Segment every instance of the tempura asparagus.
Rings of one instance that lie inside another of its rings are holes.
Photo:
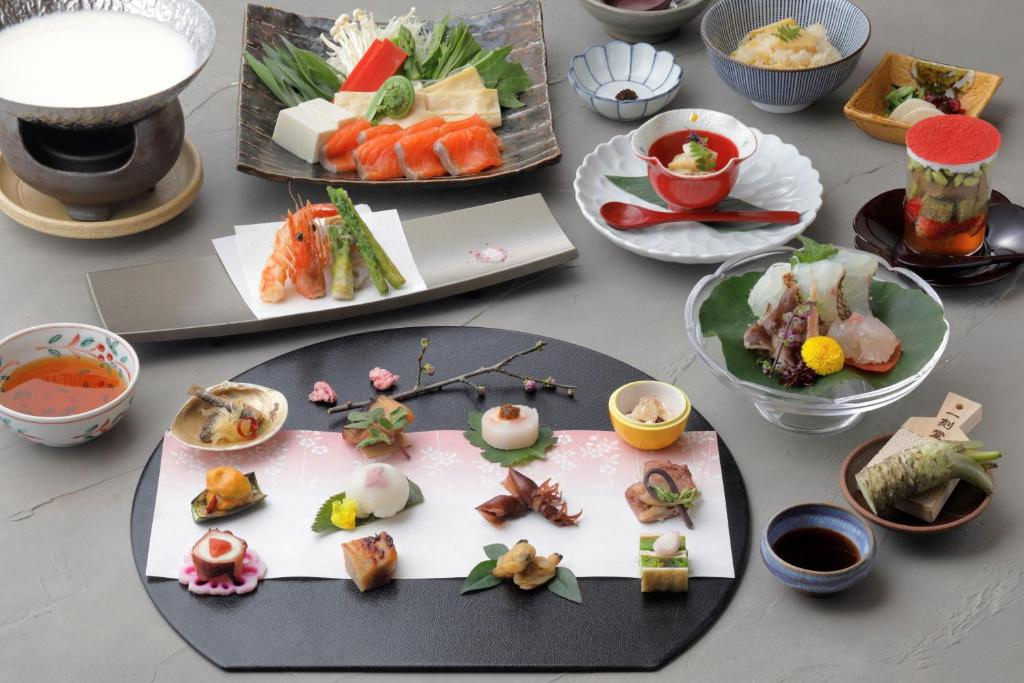
[[[358,246],[361,240],[365,242],[375,261],[379,266],[380,273],[389,284],[396,289],[402,287],[406,281],[404,277],[378,242],[357,212],[353,203],[344,189],[327,187],[327,192],[332,202],[335,206],[345,226],[350,228]],[[369,260],[364,253],[364,259],[369,267]],[[386,289],[380,293],[386,293]],[[359,247],[362,254],[363,249]],[[371,267],[371,276],[373,271]]]
[[[353,237],[345,231],[344,227],[339,221],[329,225],[328,234],[333,257],[332,274],[333,279],[332,286],[332,297],[339,300],[351,300],[354,296],[355,287],[351,253],[353,242]]]
[[[877,513],[890,507],[895,503],[934,488],[954,479],[962,479],[979,488],[987,494],[992,492],[993,484],[981,463],[992,462],[1000,457],[1000,451],[981,451],[982,443],[974,441],[964,442],[950,442],[931,439],[927,443],[901,451],[863,469],[855,477],[859,488],[872,512]]]

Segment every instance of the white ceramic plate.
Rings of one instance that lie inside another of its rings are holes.
[[[822,203],[823,188],[819,181],[819,174],[808,159],[792,145],[784,143],[776,136],[752,128],[758,140],[757,152],[742,165],[739,179],[731,195],[761,208],[773,210],[794,210],[802,213],[802,220],[796,225],[778,225],[752,229],[715,229],[697,222],[681,222],[629,232],[612,229],[599,215],[600,206],[607,201],[632,202],[658,210],[664,208],[641,200],[612,184],[605,176],[646,176],[646,165],[630,151],[631,133],[615,137],[599,146],[586,157],[578,169],[574,183],[575,196],[583,214],[598,231],[618,246],[644,256],[665,261],[684,263],[718,263],[768,247],[785,244],[803,232],[813,222]]]

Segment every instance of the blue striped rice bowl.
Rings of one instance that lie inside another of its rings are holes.
[[[681,85],[682,70],[670,52],[656,50],[650,43],[631,44],[616,40],[603,45],[593,46],[570,60],[568,77],[577,93],[589,108],[610,119],[621,121],[630,121],[654,115],[675,97]],[[627,88],[633,90],[639,97],[634,100],[618,100],[615,95]]]
[[[870,20],[860,8],[847,0],[722,0],[706,12],[701,23],[701,34],[713,66],[719,76],[729,87],[748,98],[757,107],[773,113],[791,113],[805,108],[842,85],[853,72],[871,33]],[[780,20],[792,16],[802,27],[819,22],[826,27],[829,40],[842,56],[839,61],[822,66],[798,70],[773,69],[745,64],[729,56],[748,32]]]

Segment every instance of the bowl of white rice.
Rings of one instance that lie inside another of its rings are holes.
[[[706,11],[701,24],[701,34],[713,66],[720,77],[729,87],[747,98],[757,107],[773,113],[789,113],[802,110],[840,87],[851,75],[870,36],[871,26],[868,17],[858,6],[848,0],[723,0]]]

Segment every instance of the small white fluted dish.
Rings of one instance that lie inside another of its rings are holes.
[[[630,121],[654,115],[674,99],[680,88],[682,80],[682,70],[669,51],[659,51],[648,43],[629,44],[618,39],[603,45],[595,45],[570,60],[568,77],[578,95],[590,109],[612,120]],[[632,90],[638,98],[630,100],[619,100],[615,96],[626,89]]]
[[[757,139],[757,151],[742,164],[738,181],[730,195],[763,209],[797,211],[801,213],[801,221],[793,225],[773,225],[751,229],[722,229],[695,222],[679,222],[640,230],[620,231],[610,227],[600,216],[600,206],[606,202],[617,201],[632,203],[658,210],[665,210],[663,206],[646,202],[614,185],[606,176],[647,176],[646,164],[631,149],[632,132],[601,144],[586,157],[577,171],[574,183],[575,198],[583,214],[597,231],[618,246],[640,255],[664,261],[683,263],[719,263],[769,247],[783,245],[802,233],[814,221],[822,203],[823,187],[811,162],[792,145],[784,143],[776,136],[751,128]]]

